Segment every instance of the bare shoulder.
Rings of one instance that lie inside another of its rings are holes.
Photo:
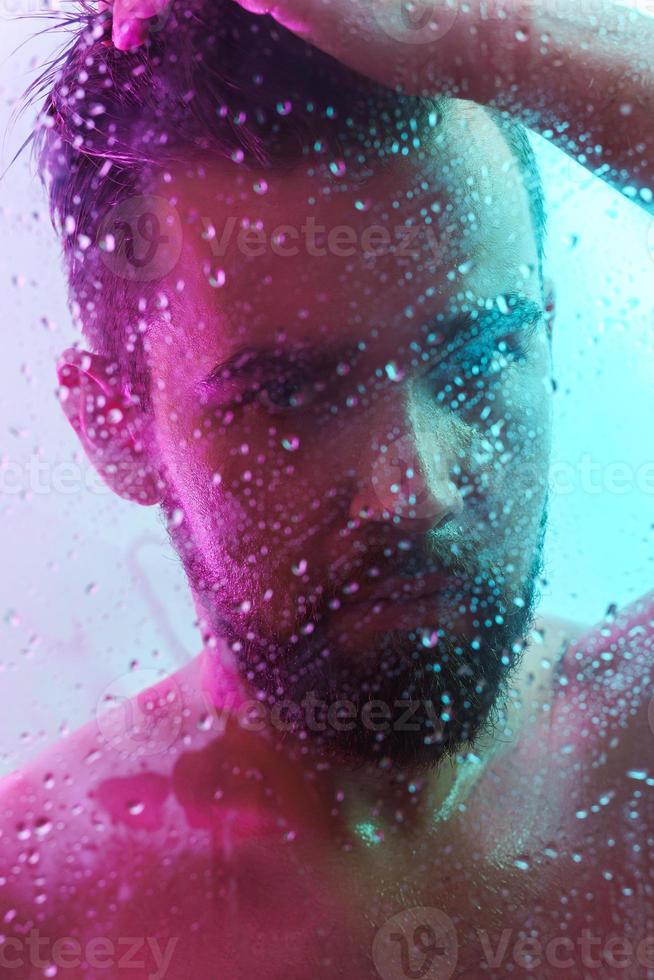
[[[654,659],[654,590],[619,609],[612,609],[602,621],[590,628],[586,628],[567,645],[557,666],[557,677],[560,687],[565,687],[573,699],[586,702],[601,713],[605,725],[609,716],[615,717],[616,726],[625,730],[636,724],[643,724],[642,736],[648,727],[647,721],[651,706]]]
[[[582,752],[588,767],[588,785],[626,803],[635,794],[654,816],[654,795],[651,790],[654,773],[654,590],[620,609],[613,610],[597,625],[584,631],[567,646],[555,668],[552,731],[556,730],[556,742]]]
[[[256,975],[249,944],[242,944],[246,910],[236,932],[232,920],[237,873],[246,883],[266,873],[273,882],[279,867],[270,840],[281,838],[279,801],[289,797],[282,766],[258,734],[244,728],[234,714],[218,712],[204,695],[202,673],[195,662],[68,737],[0,786],[0,876],[4,939],[0,939],[0,960],[24,967],[35,962],[79,965],[63,972],[73,980],[115,975],[130,980],[147,976],[183,980],[191,976],[233,976],[239,979]],[[265,891],[246,890],[252,915],[252,951],[256,946],[264,918],[271,919]],[[297,819],[308,803],[305,793],[290,816]],[[16,974],[28,980],[44,975],[42,969]],[[79,966],[85,959],[99,965],[96,971]],[[286,905],[273,921],[279,925],[289,911]]]
[[[526,769],[531,772],[534,758],[538,758],[553,800],[558,792],[567,813],[595,814],[594,826],[610,830],[613,837],[623,825],[635,830],[654,818],[654,609],[654,591],[620,609],[612,610],[602,621],[591,627],[565,620],[541,617],[535,624],[536,636],[520,680],[521,703],[526,705],[521,743]],[[572,823],[588,833],[590,824]],[[631,816],[638,812],[644,817],[640,824]]]
[[[122,929],[122,935],[136,935],[133,928],[148,906],[144,893],[137,901],[135,893],[188,870],[193,862],[205,865],[206,840],[194,830],[189,798],[199,794],[190,786],[185,797],[178,784],[180,767],[188,775],[188,759],[203,754],[215,739],[197,684],[197,669],[194,663],[128,700],[55,744],[18,772],[12,773],[0,783],[0,867],[3,905],[6,911],[4,932],[23,940],[32,928],[41,928],[56,936],[78,935],[87,925],[92,934],[108,935],[108,930]]]
[[[197,720],[202,708],[202,693],[199,687],[197,664],[193,662],[131,698],[115,697],[93,720],[55,743],[26,765],[0,781],[0,797],[4,819],[13,818],[19,828],[19,839],[29,839],[38,823],[43,841],[49,836],[49,825],[65,810],[75,816],[90,815],[92,808],[87,801],[92,799],[101,807],[103,785],[113,778],[145,777],[149,773],[169,773],[181,747],[198,728]]]

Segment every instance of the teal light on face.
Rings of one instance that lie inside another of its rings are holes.
[[[383,832],[373,824],[368,822],[364,822],[356,825],[355,831],[364,843],[371,846],[381,844],[383,841]]]

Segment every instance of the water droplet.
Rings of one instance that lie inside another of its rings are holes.
[[[404,371],[399,367],[395,361],[391,361],[386,364],[384,369],[387,376],[392,382],[398,382],[402,380],[404,376]]]
[[[52,830],[52,821],[44,816],[36,820],[35,825],[35,832],[38,837],[43,838]]]
[[[209,284],[214,288],[220,288],[225,285],[226,279],[226,273],[221,267],[215,270],[213,275],[209,277]]]
[[[172,513],[170,521],[170,527],[179,527],[182,523],[184,519],[184,511],[180,508],[175,508]]]
[[[127,805],[127,809],[131,815],[140,815],[144,811],[145,807],[144,802],[140,801],[129,801]]]
[[[647,779],[648,775],[647,770],[631,769],[626,772],[626,776],[631,779],[642,781]]]
[[[346,173],[347,169],[345,162],[341,159],[330,162],[329,167],[332,174],[339,177],[342,176]]]
[[[282,445],[284,449],[290,452],[296,451],[300,445],[300,441],[299,437],[293,435],[282,438]]]

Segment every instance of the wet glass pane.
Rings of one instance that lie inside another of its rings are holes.
[[[19,978],[277,978],[654,977],[654,681],[653,677],[654,405],[654,7],[643,2],[473,2],[186,0],[66,4],[0,0],[1,278],[4,320],[0,460],[2,630],[0,740],[0,975]]]

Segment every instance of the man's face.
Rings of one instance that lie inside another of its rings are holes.
[[[352,732],[313,729],[313,737],[349,755],[429,762],[478,733],[500,694],[531,618],[545,519],[550,430],[549,355],[545,324],[533,321],[542,304],[535,237],[519,167],[494,123],[474,104],[457,102],[434,132],[428,160],[400,153],[386,167],[331,155],[308,158],[291,172],[255,174],[226,159],[178,166],[155,191],[175,204],[185,231],[181,260],[163,288],[167,316],[150,329],[153,415],[168,488],[164,503],[171,532],[202,613],[218,636],[226,636],[249,686],[272,701],[348,699],[360,709],[367,700],[384,700],[395,719],[400,699],[432,700],[417,732],[374,731],[359,723]]]

